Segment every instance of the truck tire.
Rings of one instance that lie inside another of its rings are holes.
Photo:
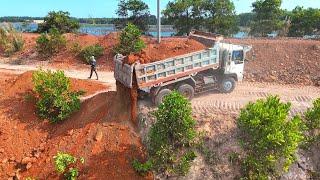
[[[187,84],[182,84],[184,85],[179,86],[178,91],[180,93],[185,97],[190,100],[194,97],[194,89],[191,85]]]
[[[221,82],[220,87],[220,91],[223,93],[230,93],[235,89],[236,83],[235,79],[230,77],[228,77],[224,78]]]
[[[161,89],[155,97],[154,100],[155,105],[158,106],[163,102],[165,96],[169,95],[172,91],[169,89],[162,89],[162,91]]]

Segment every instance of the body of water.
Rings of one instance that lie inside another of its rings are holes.
[[[88,34],[100,36],[101,35],[106,35],[112,32],[117,32],[116,28],[112,25],[108,24],[99,24],[95,25],[89,24],[81,24],[79,29],[78,32]],[[11,23],[15,29],[16,29],[23,32],[33,32],[37,30],[38,26],[38,24],[34,23]],[[170,31],[170,28],[166,26],[165,25],[166,29],[161,34],[162,37],[169,37],[174,36],[176,32],[172,29]],[[239,32],[231,36],[237,38],[246,38],[249,36],[248,33],[244,32]],[[157,36],[157,32],[153,26],[151,26],[151,30],[147,33],[155,37]],[[0,23],[0,27],[2,25],[3,27],[4,23]]]

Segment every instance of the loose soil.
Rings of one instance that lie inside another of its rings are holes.
[[[140,138],[132,130],[132,126],[125,121],[128,116],[122,116],[121,111],[116,113],[112,111],[117,105],[119,94],[115,92],[107,92],[96,95],[83,101],[79,112],[74,113],[71,118],[63,122],[56,124],[51,124],[47,121],[40,120],[35,113],[35,99],[29,94],[32,90],[31,78],[32,74],[31,71],[18,76],[8,73],[1,73],[0,82],[0,179],[33,177],[37,179],[59,179],[60,176],[55,172],[53,161],[53,156],[59,151],[67,152],[76,156],[85,158],[85,164],[79,167],[80,175],[79,179],[152,179],[152,175],[143,178],[134,171],[131,165],[132,160],[136,158],[140,160],[144,160],[145,153]],[[86,91],[86,97],[101,91],[105,91],[108,87],[95,82],[72,79],[72,86],[73,90],[82,90]],[[120,107],[125,113],[126,109]]]
[[[228,39],[225,41],[240,44],[247,44],[253,46],[253,50],[248,56],[249,61],[246,63],[245,70],[245,80],[249,81],[268,82],[274,82],[286,84],[292,84],[311,85],[320,86],[320,41],[313,40],[293,39]]]

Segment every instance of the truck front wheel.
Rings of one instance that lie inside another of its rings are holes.
[[[235,89],[236,83],[235,79],[230,77],[226,77],[228,78],[224,78],[221,83],[220,86],[220,91],[223,93],[230,93]]]
[[[178,91],[180,93],[185,97],[190,100],[194,97],[194,89],[191,85],[187,84],[182,84],[184,85],[179,86]]]
[[[155,105],[158,106],[162,103],[165,97],[165,96],[169,95],[172,91],[169,89],[163,89],[161,90],[159,91],[161,92],[157,92],[159,93],[155,96],[154,101]]]

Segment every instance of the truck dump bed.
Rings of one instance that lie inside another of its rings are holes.
[[[115,62],[115,79],[120,82],[127,87],[131,88],[133,80],[134,74],[135,72],[138,85],[139,89],[154,87],[161,85],[161,84],[181,78],[193,75],[201,71],[212,68],[219,68],[219,43],[216,43],[213,47],[204,50],[183,55],[174,57],[160,61],[155,62],[147,64],[141,64],[137,63],[132,65],[123,64],[123,59],[126,57],[119,55],[115,56],[114,60]]]

